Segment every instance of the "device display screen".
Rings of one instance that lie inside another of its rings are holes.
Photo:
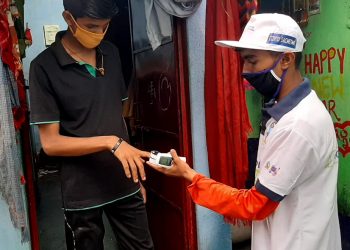
[[[173,161],[172,157],[168,157],[162,156],[159,158],[159,164],[167,166],[171,166],[172,165],[172,161]]]

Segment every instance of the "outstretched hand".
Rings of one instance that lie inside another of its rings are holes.
[[[170,176],[181,177],[186,179],[190,181],[192,181],[193,177],[198,173],[190,167],[187,163],[181,160],[174,149],[173,148],[170,152],[172,156],[173,160],[173,164],[172,164],[171,168],[167,168],[161,167],[155,164],[153,164],[148,161],[146,162],[149,166],[158,171],[166,175]]]
[[[125,175],[129,178],[133,178],[134,182],[138,182],[138,178],[139,174],[142,180],[146,180],[146,175],[144,169],[144,164],[145,160],[142,158],[148,158],[150,157],[150,153],[145,151],[142,151],[134,147],[127,143],[128,142],[123,141],[115,152],[114,154],[120,161],[121,162],[124,169]]]

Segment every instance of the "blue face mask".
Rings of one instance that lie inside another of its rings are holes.
[[[284,71],[281,78],[280,78],[274,73],[273,69],[275,68],[282,58],[283,53],[280,57],[272,67],[262,71],[254,73],[243,73],[242,76],[261,94],[265,97],[265,101],[267,102],[278,97],[280,91],[284,81],[284,77],[287,70]]]

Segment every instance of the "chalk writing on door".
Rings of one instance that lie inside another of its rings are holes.
[[[166,111],[169,109],[171,102],[172,92],[172,88],[171,83],[168,78],[167,76],[162,74],[160,77],[159,82],[158,91],[159,89],[159,99],[160,107],[162,111]]]

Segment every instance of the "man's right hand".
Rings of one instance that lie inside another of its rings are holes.
[[[142,158],[148,158],[150,157],[150,153],[145,151],[142,151],[132,146],[125,141],[123,141],[115,152],[114,154],[119,160],[122,164],[124,169],[125,175],[129,178],[133,178],[134,182],[138,182],[138,178],[139,174],[142,180],[146,180],[146,175],[144,169],[144,164],[145,160]]]
[[[188,165],[185,161],[181,160],[174,149],[173,148],[170,152],[173,159],[173,163],[171,167],[169,168],[165,168],[147,161],[146,163],[151,167],[156,170],[164,174],[169,176],[182,177],[191,182],[196,174],[198,173]]]

